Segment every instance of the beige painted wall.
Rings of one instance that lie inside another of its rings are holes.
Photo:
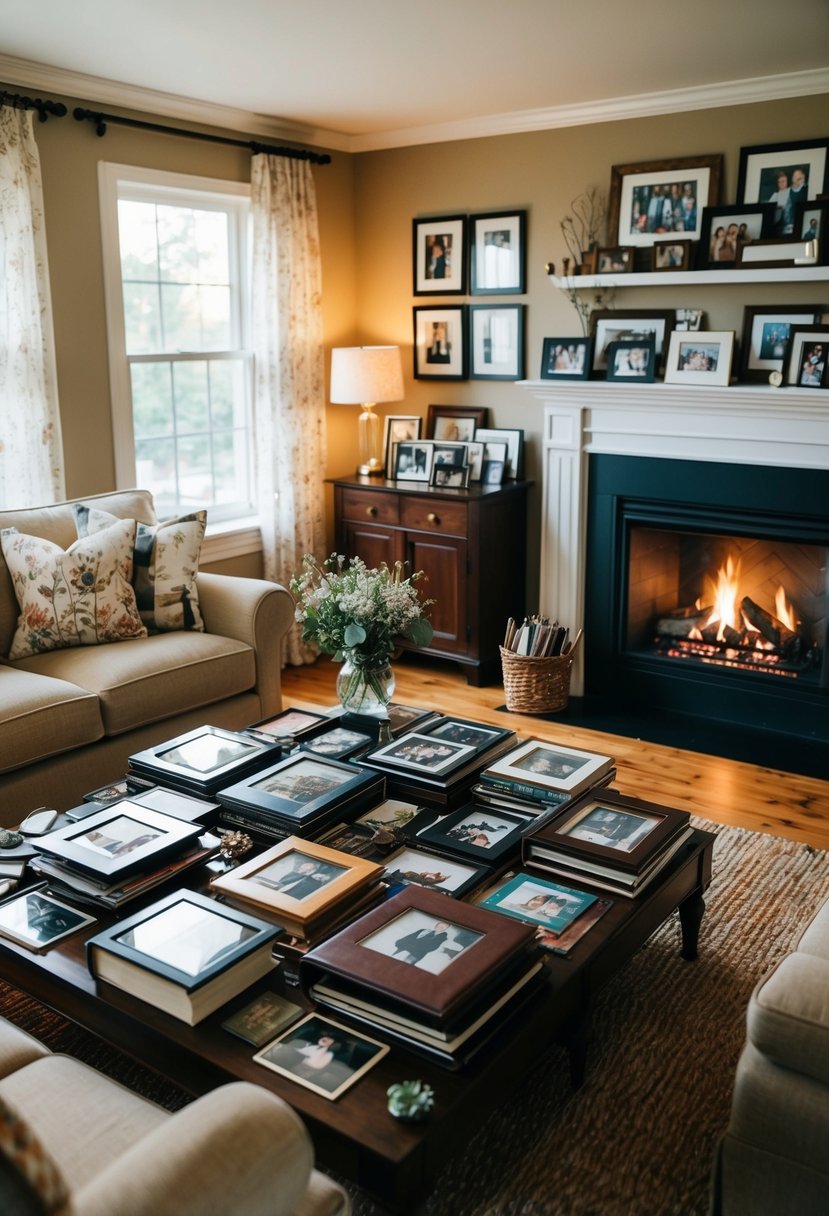
[[[450,215],[526,208],[528,212],[527,293],[522,297],[442,297],[444,303],[526,302],[526,377],[538,379],[543,337],[581,333],[576,311],[545,275],[545,262],[560,263],[567,252],[558,227],[573,198],[590,186],[608,189],[611,165],[724,152],[723,202],[735,202],[740,147],[827,135],[827,97],[823,96],[762,104],[361,154],[356,163],[357,308],[360,342],[400,342],[407,376],[405,404],[386,407],[388,412],[426,413],[429,403],[489,406],[491,425],[524,428],[527,447],[527,476],[536,482],[530,496],[528,605],[537,605],[542,405],[513,383],[481,381],[453,382],[417,381],[412,378],[412,305],[441,302],[441,298],[412,296],[412,218],[433,215]],[[626,289],[615,294],[617,307],[703,307],[708,329],[741,329],[743,304],[815,300],[829,305],[828,293],[815,287],[761,285],[705,288]],[[329,464],[337,474],[349,471],[348,461],[333,452]]]

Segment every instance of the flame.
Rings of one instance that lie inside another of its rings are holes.
[[[743,628],[742,616],[738,604],[740,563],[733,560],[729,554],[725,566],[719,568],[716,583],[709,578],[708,582],[711,589],[712,612],[703,628],[718,623],[717,641],[725,641],[725,627],[734,629]]]
[[[792,604],[787,599],[785,590],[781,584],[778,588],[775,599],[775,614],[781,622],[793,631],[797,631],[797,623]]]

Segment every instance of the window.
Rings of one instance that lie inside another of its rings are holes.
[[[111,164],[101,164],[100,182],[117,485],[123,487],[137,485],[152,491],[160,518],[206,507],[210,523],[250,518],[254,511],[251,392],[252,356],[249,344],[249,186]]]

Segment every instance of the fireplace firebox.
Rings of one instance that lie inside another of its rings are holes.
[[[787,743],[829,747],[829,655],[826,650],[829,591],[829,470],[594,454],[589,455],[585,581],[585,706],[588,711],[679,714],[716,727],[741,727],[757,732],[759,760],[762,735],[773,737],[784,752]]]

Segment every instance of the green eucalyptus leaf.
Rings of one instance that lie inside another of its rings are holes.
[[[415,619],[411,624],[410,629],[410,637],[413,643],[420,647],[426,647],[431,641],[434,633],[432,625],[430,621],[423,617]]]
[[[355,647],[366,640],[366,631],[361,625],[352,622],[347,625],[344,635],[344,645],[349,648]]]

